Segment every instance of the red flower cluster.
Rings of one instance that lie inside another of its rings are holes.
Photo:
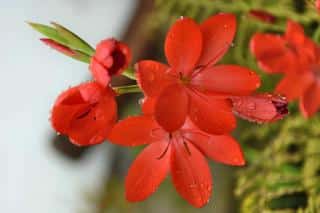
[[[319,76],[320,72],[320,54],[319,47],[310,39],[304,34],[304,30],[299,24],[292,21],[288,21],[286,31],[284,35],[265,34],[259,33],[256,34],[252,37],[250,47],[252,52],[257,59],[260,67],[268,73],[284,73],[284,78],[279,83],[276,89],[276,92],[286,96],[289,101],[299,98],[300,100],[300,108],[304,117],[310,117],[316,113],[320,106],[320,80]]]
[[[260,85],[260,79],[255,73],[246,68],[235,65],[214,65],[221,59],[228,49],[234,37],[236,29],[236,18],[230,14],[219,14],[209,18],[199,25],[189,18],[182,18],[175,23],[168,32],[165,43],[165,53],[170,66],[151,60],[140,61],[136,65],[137,81],[146,96],[142,107],[144,115],[128,118],[116,124],[109,137],[110,141],[116,144],[127,146],[149,144],[136,159],[129,170],[126,180],[126,196],[129,201],[141,201],[151,195],[170,172],[175,188],[188,202],[196,207],[202,207],[208,202],[212,189],[211,174],[204,156],[226,164],[239,166],[245,163],[239,144],[229,135],[236,125],[235,113],[246,119],[261,122],[267,122],[277,120],[287,114],[286,101],[279,96],[269,95],[258,95],[252,94]]]
[[[90,69],[96,82],[85,83],[69,89],[61,94],[57,99],[53,107],[51,119],[53,128],[58,132],[62,134],[68,135],[71,142],[76,145],[83,146],[98,144],[104,141],[117,120],[117,105],[115,99],[116,94],[113,90],[109,83],[112,75],[119,74],[128,66],[131,56],[129,48],[124,44],[113,39],[109,39],[101,42],[97,47],[95,54],[91,60]],[[52,41],[46,39],[42,39],[43,42],[56,49],[70,55],[72,51]]]
[[[212,177],[205,156],[221,163],[237,166],[245,165],[245,161],[239,145],[231,136],[231,132],[236,126],[236,120],[235,115],[250,121],[261,122],[269,122],[278,120],[288,113],[287,108],[287,102],[282,96],[267,94],[255,94],[256,89],[260,86],[260,77],[249,69],[236,65],[217,65],[218,61],[223,57],[232,43],[236,30],[236,19],[234,15],[228,14],[219,14],[209,18],[199,25],[190,18],[182,18],[176,21],[168,32],[165,42],[165,54],[169,65],[149,60],[140,61],[135,65],[137,82],[145,96],[142,106],[143,115],[128,118],[117,123],[117,105],[115,101],[116,93],[110,84],[111,77],[121,73],[127,68],[131,59],[131,54],[128,46],[114,39],[104,40],[98,44],[95,51],[83,41],[69,32],[69,34],[89,50],[91,57],[75,48],[68,47],[53,39],[41,39],[49,46],[69,56],[86,62],[90,61],[90,68],[94,81],[70,88],[59,96],[54,105],[51,118],[53,127],[59,132],[68,135],[73,144],[84,146],[101,143],[106,139],[115,144],[127,146],[148,145],[136,159],[129,170],[126,180],[126,196],[129,201],[140,201],[145,199],[153,193],[170,172],[175,187],[182,197],[195,207],[202,207],[208,202],[212,189]],[[283,58],[290,61],[294,54],[284,54]],[[293,42],[298,42],[301,38],[300,34],[291,38]],[[270,66],[281,67],[276,61],[272,61]]]

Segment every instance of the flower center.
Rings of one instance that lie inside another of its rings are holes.
[[[113,59],[113,61],[112,65],[109,69],[110,76],[111,75],[117,74],[118,71],[124,66],[126,62],[126,58],[124,54],[120,51],[119,50],[115,50],[111,55]]]
[[[179,73],[180,77],[180,79],[183,85],[188,85],[189,84],[191,80],[190,77],[186,76],[185,76],[181,73]]]

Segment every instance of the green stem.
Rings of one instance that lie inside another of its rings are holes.
[[[140,88],[139,89],[138,85],[130,85],[126,86],[122,86],[114,87],[113,88],[118,95],[121,95],[131,93],[138,93],[142,92]]]
[[[136,80],[134,69],[130,68],[127,68],[127,69],[123,71],[122,75],[130,79],[135,80]]]

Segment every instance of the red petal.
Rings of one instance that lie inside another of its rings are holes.
[[[257,122],[259,123],[276,121],[282,118],[288,114],[287,104],[288,104],[287,100],[283,97],[278,95],[266,94],[256,94],[258,95],[245,96],[233,97],[231,98],[233,105],[233,112],[240,117],[247,120]]]
[[[309,67],[310,63],[315,63],[316,57],[317,45],[310,39],[304,34],[304,31],[301,25],[293,21],[288,20],[287,27],[285,37],[289,43],[289,47],[294,51],[297,56],[297,61],[300,62],[300,65],[305,67],[305,66]]]
[[[105,86],[109,84],[111,79],[111,77],[109,73],[108,72],[105,67],[103,67],[100,63],[96,61],[96,59],[92,57],[91,59],[90,66],[90,70],[95,81],[97,81],[100,85]]]
[[[231,132],[236,126],[236,120],[231,110],[231,104],[229,101],[222,99],[217,99],[192,92],[190,92],[191,100],[190,102],[189,113],[190,118],[198,128],[208,133],[213,134],[222,134]]]
[[[144,115],[152,115],[154,114],[155,104],[157,99],[155,98],[145,97],[142,102],[142,111]]]
[[[126,199],[132,202],[141,201],[145,199],[155,192],[157,188],[165,178],[167,176],[170,166],[170,146],[168,151],[167,149],[168,143],[167,141],[163,142],[159,142],[153,143],[149,145],[140,153],[131,166],[129,170],[125,181],[126,195]],[[166,153],[163,155],[164,151]]]
[[[112,128],[115,124],[117,119],[117,105],[113,96],[104,96],[96,105],[92,107],[88,114],[83,117],[79,116],[73,120],[70,127],[69,136],[70,139],[74,144],[82,146],[92,145],[102,143],[107,137]]]
[[[201,91],[208,93],[214,94],[231,95],[248,95],[257,89],[260,85],[260,79],[258,75],[252,71],[246,68],[240,66],[234,65],[221,65],[209,68],[208,68],[198,73],[194,75],[196,76],[192,79],[191,84]]]
[[[192,19],[188,18],[181,18],[175,22],[173,26],[172,26],[167,34],[165,42],[165,54],[169,64],[173,68],[179,72],[186,74],[190,73],[193,69],[198,61],[201,53],[202,47],[202,35],[199,27]]]
[[[78,86],[73,87],[61,93],[56,100],[53,108],[52,113],[51,119],[53,128],[60,133],[67,134],[69,130],[72,121],[74,117],[90,109],[90,103],[92,103],[88,97],[83,95],[88,87],[93,89],[90,89],[92,96],[88,96],[90,97],[95,96],[93,90],[95,90],[99,93],[101,92],[101,88],[97,84],[93,83],[85,83]],[[97,102],[96,98],[93,102]]]
[[[174,79],[167,74],[168,66],[158,62],[149,60],[143,60],[145,61],[141,61],[135,65],[137,80],[137,81],[139,85],[147,96],[152,97],[159,95],[164,88],[174,81]]]
[[[119,74],[127,67],[131,59],[131,52],[129,47],[124,43],[117,40],[110,38],[112,39],[107,39],[103,40],[97,45],[96,50],[96,51],[93,57],[108,71],[110,75]]]
[[[185,199],[192,205],[199,208],[207,204],[211,195],[212,187],[212,179],[210,171],[205,158],[191,143],[185,143],[185,145],[180,141],[174,141],[172,149],[171,168],[172,179],[176,189],[181,196]]]
[[[195,133],[188,133],[183,135],[198,148],[203,153],[208,157],[215,161],[230,165],[239,166],[243,166],[245,163],[244,157],[240,146],[235,139],[228,135],[210,135]]]
[[[283,37],[276,35],[266,34],[262,34],[256,33],[252,38],[250,42],[250,47],[251,51],[256,58],[260,67],[265,71],[269,73],[278,73],[291,71],[296,69],[298,65],[294,55],[288,47],[287,42]]]
[[[174,84],[164,89],[160,96],[158,98],[155,107],[155,117],[157,121],[163,128],[169,132],[173,132],[181,127],[185,121],[187,115],[188,109],[189,99],[184,87],[178,84]]]
[[[151,116],[137,116],[135,117],[129,117],[117,123],[112,130],[108,138],[112,143],[121,145],[126,146],[134,146],[152,143],[163,139],[164,135],[164,132],[158,125]]]
[[[298,45],[303,45],[303,44],[305,40],[305,36],[304,31],[302,27],[302,26],[297,23],[293,21],[289,20],[287,23],[287,29],[286,27],[285,37],[291,44]]]
[[[217,14],[219,15],[212,16],[207,19],[202,23],[200,27],[202,32],[203,38],[203,47],[201,56],[199,62],[200,65],[214,64],[222,58],[229,48],[235,35],[236,29],[236,19],[234,15],[230,14]]]
[[[287,101],[291,101],[301,96],[305,91],[314,81],[314,77],[312,73],[308,71],[301,73],[294,73],[296,72],[289,73],[280,81],[276,88],[276,92],[285,96],[289,100]]]
[[[300,102],[300,108],[304,116],[304,117],[308,118],[312,116],[319,110],[320,106],[320,82],[318,81],[316,81],[305,91]]]

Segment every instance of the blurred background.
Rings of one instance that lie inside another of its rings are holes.
[[[284,33],[287,18],[295,20],[304,26],[308,35],[316,42],[320,41],[319,15],[315,9],[313,0],[158,0],[46,0],[0,0],[1,82],[0,86],[1,104],[0,118],[1,138],[0,164],[5,172],[0,178],[0,183],[5,192],[0,194],[1,203],[6,204],[1,207],[1,212],[63,213],[94,212],[100,213],[111,212],[166,212],[170,213],[207,212],[229,213],[238,212],[320,212],[320,159],[319,154],[314,154],[313,150],[320,150],[320,123],[319,116],[307,121],[300,116],[295,103],[290,105],[290,117],[276,124],[260,125],[239,121],[235,136],[242,143],[248,163],[245,168],[236,169],[211,162],[214,181],[214,191],[210,202],[204,209],[194,209],[178,196],[168,178],[154,195],[145,202],[137,204],[128,204],[124,198],[123,179],[132,160],[139,151],[116,147],[107,143],[88,148],[79,148],[71,145],[65,137],[56,135],[49,125],[50,109],[57,95],[64,89],[90,79],[87,65],[70,59],[51,50],[39,42],[40,35],[32,30],[24,21],[30,21],[44,23],[55,21],[69,28],[94,46],[98,42],[104,38],[113,37],[126,41],[133,50],[134,61],[145,58],[165,61],[163,54],[163,42],[165,34],[172,22],[181,16],[193,17],[199,22],[218,12],[231,12],[237,15],[238,23],[238,32],[233,46],[221,63],[238,64],[247,66],[258,72],[264,82],[261,91],[272,91],[280,76],[265,75],[257,66],[256,62],[248,49],[248,43],[252,34],[258,31],[265,32]],[[120,113],[122,117],[139,112],[138,105],[139,96],[130,95],[122,97],[118,101],[121,107]],[[276,22],[266,22],[250,15],[252,9],[264,10],[272,14]],[[123,83],[125,79],[119,78],[114,83]]]

